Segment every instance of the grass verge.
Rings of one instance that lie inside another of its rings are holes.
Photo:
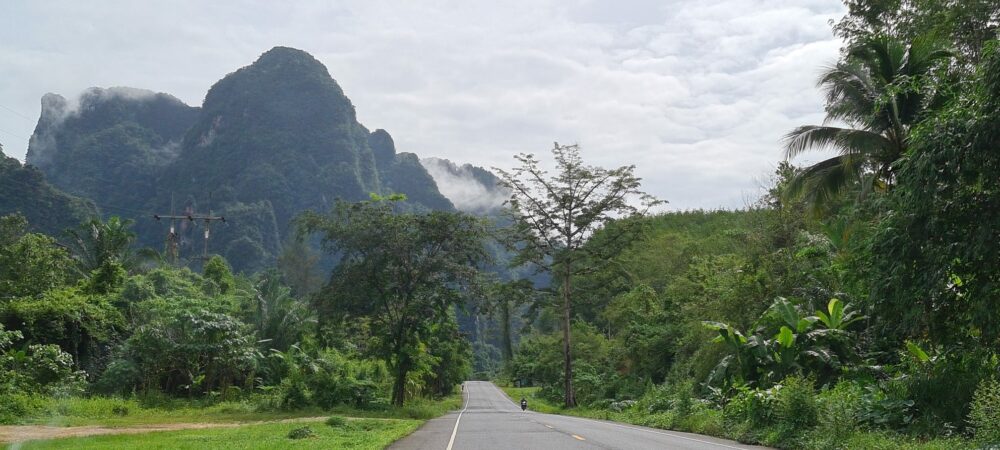
[[[304,423],[282,423],[250,425],[240,427],[158,432],[123,435],[109,435],[27,442],[18,447],[22,449],[72,448],[77,449],[202,449],[206,448],[219,449],[283,449],[288,448],[311,449],[345,448],[356,449],[381,449],[414,431],[424,421],[411,419],[358,419],[339,426],[328,426],[319,421],[306,424],[312,432],[310,437],[295,440],[289,437],[290,432],[303,427]]]
[[[154,424],[183,423],[219,423],[269,421],[293,418],[312,417],[334,414],[353,417],[372,418],[427,419],[439,416],[451,410],[460,408],[462,401],[461,394],[455,394],[440,400],[416,399],[399,408],[391,407],[380,409],[361,409],[339,406],[329,410],[310,408],[291,410],[270,410],[261,408],[261,402],[254,399],[209,403],[172,399],[126,399],[110,397],[71,398],[63,399],[44,399],[36,414],[21,418],[10,424],[60,426],[77,426],[94,425],[114,427],[123,427]]]

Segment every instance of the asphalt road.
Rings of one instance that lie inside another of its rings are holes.
[[[538,413],[530,411],[524,412],[492,383],[469,381],[464,386],[465,404],[463,410],[430,420],[416,432],[392,445],[389,449],[406,450],[451,450],[530,449],[558,450],[569,449],[670,449],[693,450],[760,449],[765,447],[749,446],[726,440],[694,434],[660,430],[614,422]]]

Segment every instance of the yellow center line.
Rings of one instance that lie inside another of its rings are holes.
[[[578,440],[583,441],[585,441],[586,440],[582,437],[574,434],[571,436]]]

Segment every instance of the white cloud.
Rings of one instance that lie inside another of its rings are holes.
[[[621,1],[409,2],[368,1],[330,2],[200,2],[195,0],[141,4],[123,0],[87,2],[24,2],[4,7],[10,23],[0,27],[0,60],[4,61],[4,81],[0,86],[0,104],[35,119],[43,93],[58,92],[69,98],[90,86],[130,86],[174,94],[190,105],[199,105],[211,84],[277,44],[305,49],[324,62],[356,106],[363,125],[389,130],[401,150],[489,167],[511,165],[516,152],[546,153],[553,141],[581,143],[586,159],[602,166],[636,164],[648,191],[671,202],[671,208],[742,207],[744,198],[781,158],[779,138],[794,126],[822,119],[822,102],[814,83],[821,66],[835,60],[840,43],[832,37],[827,21],[844,14],[840,0]],[[35,123],[0,108],[0,139],[7,153],[22,158]]]

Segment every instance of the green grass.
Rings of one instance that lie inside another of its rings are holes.
[[[442,415],[450,410],[459,409],[462,402],[461,395],[457,394],[439,400],[415,399],[400,408],[393,407],[380,410],[361,410],[344,406],[326,410],[310,408],[289,411],[261,409],[259,401],[251,400],[210,403],[175,399],[125,399],[106,397],[55,399],[45,399],[43,408],[35,414],[18,419],[16,424],[60,426],[72,426],[95,425],[121,427],[150,424],[183,423],[220,423],[266,421],[294,418],[324,416],[332,413],[343,416],[373,418],[428,419]]]
[[[319,422],[306,423],[316,436],[299,440],[286,437],[291,430],[304,426],[302,422],[249,425],[240,427],[160,432],[124,435],[111,435],[38,441],[30,441],[21,445],[21,449],[49,449],[53,448],[98,449],[114,448],[119,449],[272,449],[296,448],[301,449],[381,449],[412,432],[421,424],[422,420],[400,419],[385,420],[379,419],[350,420],[345,426],[331,427]]]

